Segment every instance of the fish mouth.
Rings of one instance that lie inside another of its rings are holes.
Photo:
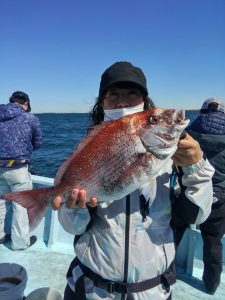
[[[157,157],[159,159],[163,159],[173,156],[174,152],[175,153],[177,149],[177,144],[174,144],[174,145],[168,148],[169,147],[165,148],[152,148],[148,150],[152,150],[149,152],[152,152],[156,158]]]
[[[177,143],[171,145],[170,147],[166,146],[164,148],[152,147],[148,146],[142,141],[143,146],[145,147],[146,151],[152,153],[155,157],[159,159],[164,159],[173,156],[177,149]]]

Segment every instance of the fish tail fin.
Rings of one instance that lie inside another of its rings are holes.
[[[40,222],[53,198],[53,188],[46,188],[44,189],[39,189],[29,190],[14,192],[9,192],[2,195],[0,195],[0,199],[6,200],[13,201],[19,204],[25,208],[27,209],[29,221],[30,229],[30,231],[34,230],[37,227]]]

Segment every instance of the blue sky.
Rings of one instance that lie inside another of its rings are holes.
[[[7,103],[10,95],[17,90],[21,90],[29,94],[33,113],[49,112],[89,112],[94,103],[98,93],[100,77],[103,71],[114,62],[126,60],[142,68],[147,78],[150,96],[158,107],[165,107],[189,109],[198,109],[207,97],[216,96],[225,99],[225,0],[219,0],[70,0],[9,0],[0,2],[0,103]]]

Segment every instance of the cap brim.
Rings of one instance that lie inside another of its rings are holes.
[[[127,83],[135,85],[141,89],[143,92],[145,97],[146,96],[148,95],[148,92],[145,87],[138,82],[133,80],[122,80],[118,79],[118,80],[111,81],[108,85],[106,85],[99,95],[99,97],[101,97],[109,87],[115,84],[120,83]]]

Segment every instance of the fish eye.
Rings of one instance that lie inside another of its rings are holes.
[[[149,119],[150,123],[154,125],[158,124],[159,120],[159,117],[155,116],[151,116]]]

